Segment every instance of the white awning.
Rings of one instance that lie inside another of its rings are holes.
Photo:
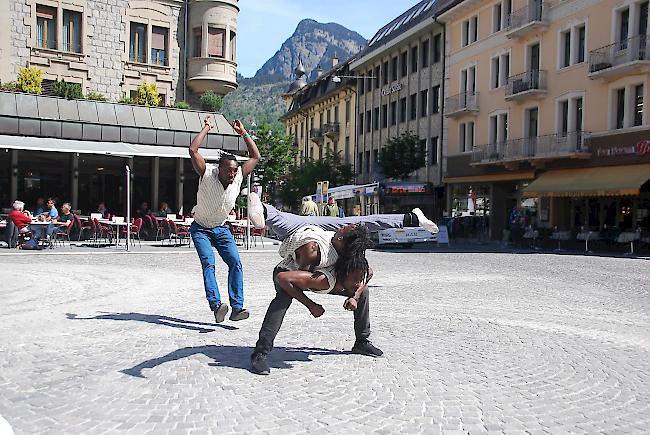
[[[182,147],[144,145],[119,142],[108,142],[86,141],[26,136],[20,136],[0,135],[0,148],[39,151],[87,154],[93,154],[126,157],[140,156],[149,157],[190,158],[188,148]],[[218,149],[209,149],[201,148],[200,152],[206,160],[217,161],[224,152]],[[243,161],[248,160],[243,157],[237,156],[238,160]]]

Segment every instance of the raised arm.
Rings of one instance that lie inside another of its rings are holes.
[[[191,159],[192,165],[196,173],[201,177],[204,175],[206,168],[206,164],[205,160],[201,154],[200,155],[199,149],[208,132],[212,129],[214,125],[209,115],[204,120],[204,127],[199,133],[192,141],[189,148],[189,152]]]
[[[360,299],[361,295],[366,288],[373,276],[373,271],[371,267],[369,267],[365,280],[361,283],[355,292],[354,296],[350,297],[345,301],[343,305],[346,310],[354,311],[357,307],[357,303]]]
[[[243,137],[247,147],[249,155],[249,159],[243,164],[242,169],[242,174],[245,178],[252,172],[257,164],[261,158],[258,148],[254,141],[250,135],[245,129],[243,125],[240,120],[235,120],[233,127],[236,132],[242,137]]]
[[[278,273],[276,277],[277,283],[288,295],[297,300],[307,307],[314,317],[320,317],[324,312],[323,307],[312,300],[303,293],[306,289],[323,290],[327,290],[330,286],[324,274],[304,271],[287,271]]]

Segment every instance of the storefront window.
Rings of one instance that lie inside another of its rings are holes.
[[[490,212],[490,186],[487,184],[451,184],[452,210],[452,217],[466,215],[489,216]]]
[[[636,219],[636,226],[641,228],[644,231],[650,231],[650,196],[645,197],[641,197],[638,202],[637,208]]]

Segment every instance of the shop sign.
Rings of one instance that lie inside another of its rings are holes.
[[[384,194],[402,194],[425,193],[430,193],[430,189],[428,183],[414,183],[410,184],[395,184],[385,185],[383,189]]]
[[[396,83],[398,84],[393,84],[393,85],[386,89],[382,89],[382,93],[381,91],[382,96],[387,96],[395,92],[399,92],[402,88],[402,84],[400,83]]]
[[[647,139],[639,141],[636,145],[628,146],[617,146],[606,148],[602,148],[597,150],[597,157],[612,157],[624,155],[632,155],[643,156],[650,153],[650,140]]]

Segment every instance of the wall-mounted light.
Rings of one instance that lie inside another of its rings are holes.
[[[12,175],[16,177],[17,175],[18,177],[18,167],[16,166],[12,166]]]
[[[180,176],[179,181],[181,184],[184,183],[184,178],[185,178],[183,173],[181,173]]]
[[[97,167],[96,170],[99,171],[104,171],[105,168],[103,167]]]
[[[79,172],[76,168],[73,172],[73,176],[76,180],[79,176]]]

